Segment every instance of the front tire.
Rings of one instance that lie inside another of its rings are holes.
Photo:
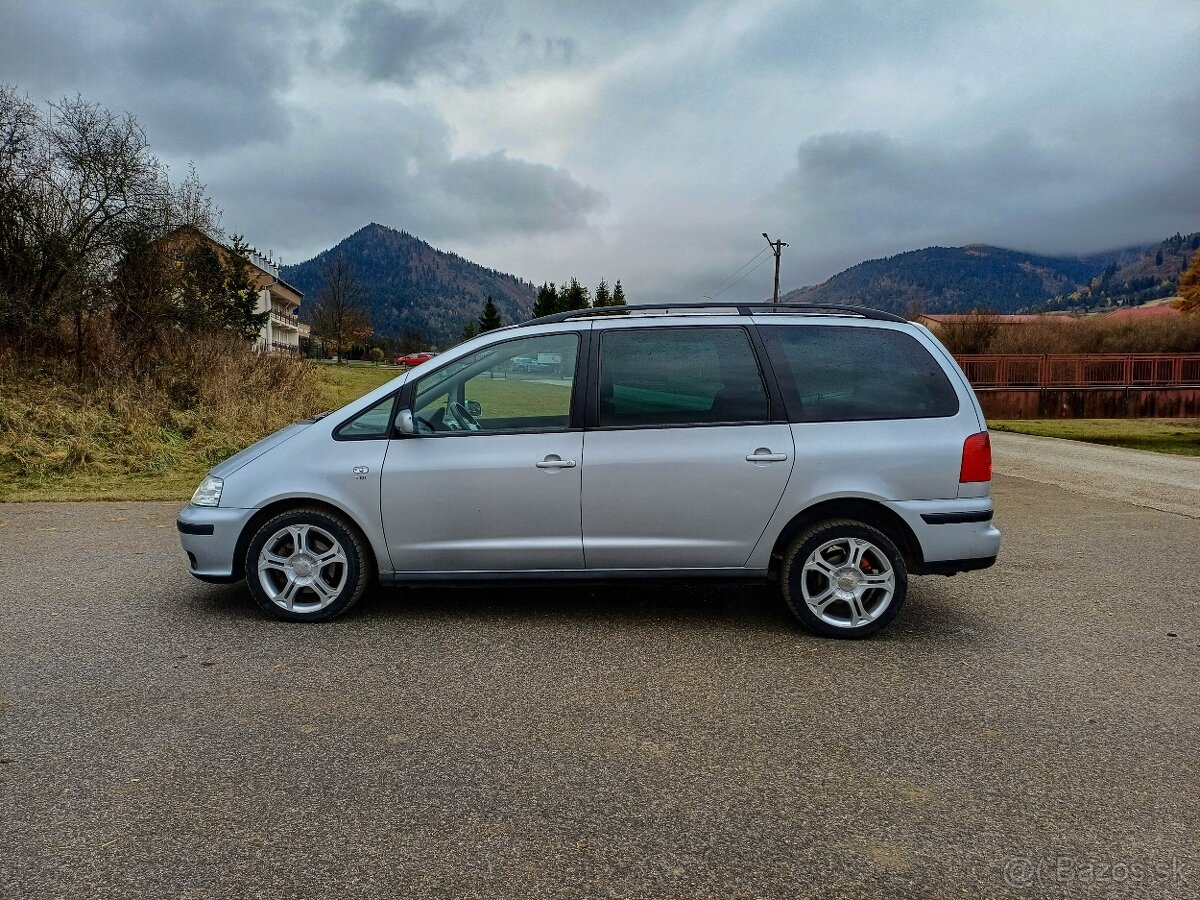
[[[300,508],[281,513],[261,525],[248,544],[244,563],[247,586],[261,608],[276,618],[294,622],[328,621],[347,611],[364,593],[371,574],[371,559],[359,532],[341,516],[320,509]]]
[[[908,576],[904,559],[893,541],[878,528],[853,520],[819,522],[793,540],[784,556],[780,582],[784,600],[800,623],[813,632],[827,637],[860,638],[876,634],[889,624],[899,612],[907,596]]]

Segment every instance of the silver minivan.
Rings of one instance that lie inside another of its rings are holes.
[[[193,575],[209,582],[245,581],[262,609],[286,621],[325,621],[350,609],[371,582],[408,585],[482,581],[775,580],[798,621],[820,635],[859,637],[876,633],[896,617],[905,599],[909,575],[950,574],[992,566],[1002,538],[992,523],[990,443],[982,411],[966,378],[947,351],[926,329],[888,313],[859,307],[683,304],[582,310],[545,317],[475,337],[336,411],[285,428],[221,463],[205,478],[177,523]]]

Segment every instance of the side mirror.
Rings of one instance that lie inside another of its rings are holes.
[[[415,431],[414,416],[412,411],[408,409],[403,409],[398,412],[395,422],[395,432],[399,435],[415,435]]]
[[[482,406],[480,402],[476,400],[466,400],[466,410],[474,417],[478,417],[482,415]]]

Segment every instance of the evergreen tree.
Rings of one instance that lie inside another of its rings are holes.
[[[470,340],[479,334],[478,322],[470,319],[464,327],[461,334],[462,341]]]
[[[184,252],[180,261],[179,282],[179,302],[175,317],[181,326],[192,332],[215,331],[222,327],[220,311],[225,279],[225,275],[219,255],[213,247],[204,241],[197,241]]]
[[[569,283],[562,291],[559,296],[559,311],[563,312],[580,309],[584,309],[590,306],[589,290],[580,284],[576,278],[572,277]]]
[[[268,311],[256,312],[258,292],[251,270],[248,247],[241,235],[234,235],[229,254],[224,262],[223,311],[224,327],[249,341],[253,341],[258,337],[268,318]]]
[[[192,332],[231,332],[251,342],[259,336],[268,316],[267,312],[257,312],[258,291],[249,259],[247,246],[240,236],[234,236],[232,245],[224,256],[207,241],[198,240],[180,254],[176,272],[178,301],[171,315],[181,326]]]
[[[537,297],[533,310],[533,317],[536,318],[552,314],[558,311],[558,293],[555,283],[549,282],[542,285],[538,290]]]
[[[620,280],[618,279],[614,285],[610,301],[610,305],[615,306],[622,306],[626,305],[626,297]]]
[[[607,282],[602,278],[597,286],[595,290],[593,305],[596,307],[605,307],[611,305],[611,293]]]
[[[503,325],[503,321],[491,295],[488,295],[483,312],[478,321],[478,333],[482,334],[495,329],[499,328]]]
[[[1159,249],[1156,254],[1155,259],[1156,265],[1162,266],[1163,261],[1163,256],[1162,251],[1163,250]]]

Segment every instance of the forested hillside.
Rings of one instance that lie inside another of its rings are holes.
[[[1180,274],[1186,270],[1193,255],[1200,246],[1200,231],[1187,235],[1177,234],[1155,245],[1124,252],[1119,258],[1106,262],[1102,271],[1079,289],[1051,300],[1049,306],[1056,309],[1119,305],[1137,305],[1153,299],[1172,296],[1177,293]]]
[[[398,338],[407,328],[419,331],[429,345],[444,345],[458,340],[467,324],[478,319],[489,294],[494,300],[506,325],[530,317],[536,292],[534,285],[502,272],[477,265],[453,253],[438,250],[409,233],[371,223],[311,260],[284,268],[281,276],[306,294],[300,317],[312,312],[321,288],[321,266],[328,257],[343,253],[351,264],[368,300],[375,335]]]
[[[1200,232],[1184,236],[1179,234],[1158,244],[1125,249],[1082,257],[1048,257],[983,245],[971,245],[957,248],[933,247],[860,263],[821,283],[789,292],[783,299],[794,302],[859,304],[900,312],[917,309],[929,312],[963,312],[984,307],[998,312],[1137,304],[1158,297],[1172,296],[1178,286],[1178,278],[1200,243]]]

